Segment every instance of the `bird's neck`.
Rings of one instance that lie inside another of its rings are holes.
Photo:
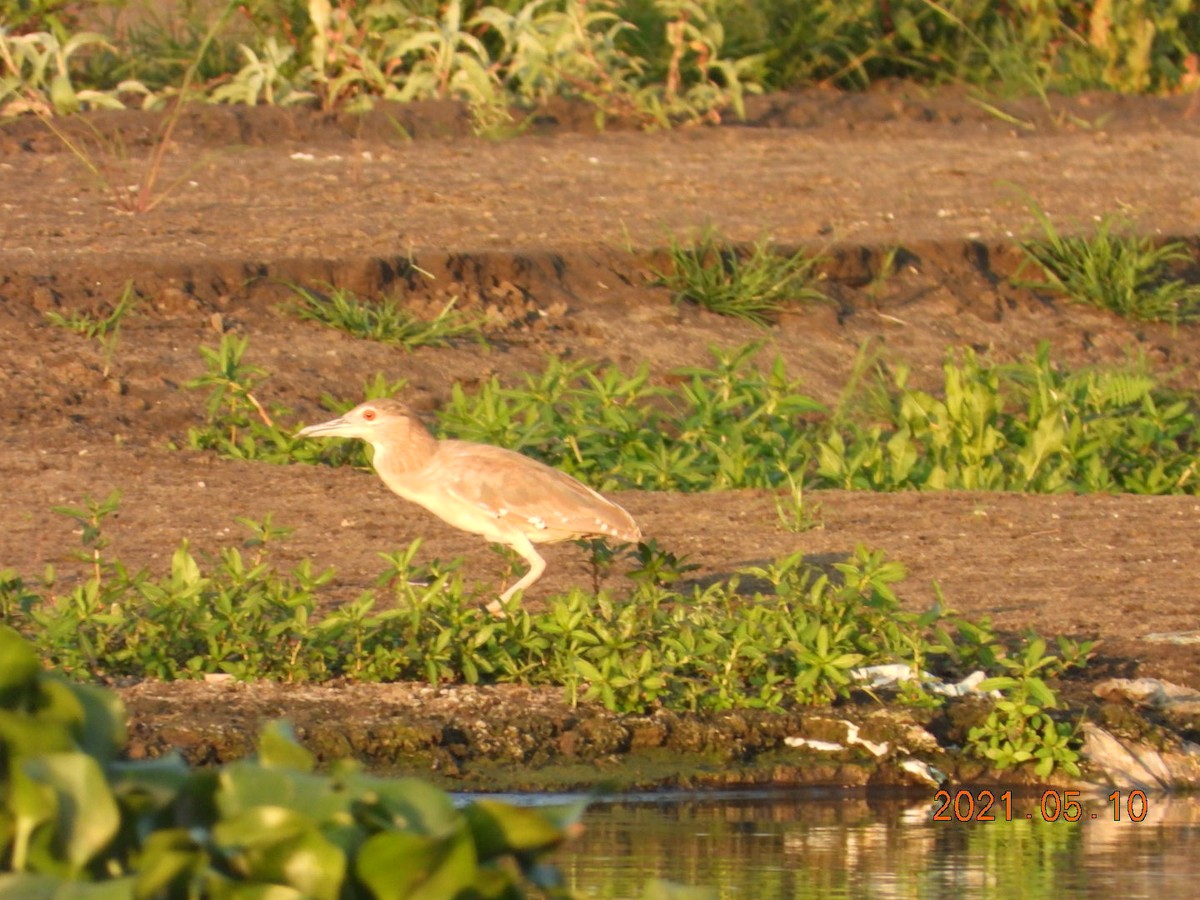
[[[403,475],[423,468],[437,451],[438,441],[420,422],[412,419],[404,419],[393,426],[378,440],[371,442],[374,450],[372,462],[374,468],[386,481],[389,474]]]

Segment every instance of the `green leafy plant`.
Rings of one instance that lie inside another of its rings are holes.
[[[652,0],[652,15],[636,23],[625,17],[636,12],[630,5],[600,0],[571,0],[563,5],[537,0],[514,11],[485,6],[473,20],[499,35],[504,45],[496,57],[495,69],[517,102],[540,103],[553,96],[579,98],[595,107],[598,126],[613,117],[639,122],[645,127],[668,127],[676,123],[719,122],[726,109],[743,118],[745,94],[761,92],[758,76],[761,60],[758,56],[731,57],[724,54],[724,32],[718,4],[705,0]],[[641,51],[649,49],[646,34],[654,34],[664,55],[661,71]]]
[[[46,311],[46,318],[55,325],[97,341],[103,350],[105,360],[103,374],[106,378],[110,371],[114,354],[119,340],[121,327],[126,318],[134,311],[141,299],[134,289],[132,280],[126,282],[123,292],[106,317],[98,318],[78,310],[67,315],[54,311]]]
[[[440,17],[418,16],[411,21],[412,32],[390,48],[397,57],[411,56],[414,60],[407,70],[400,96],[402,100],[430,98],[444,99],[451,98],[466,99],[476,106],[496,106],[499,101],[499,84],[493,69],[489,53],[483,42],[468,30],[464,17],[462,0],[448,0],[442,7]]]
[[[781,360],[776,359],[766,372],[759,372],[752,363],[762,345],[750,344],[724,351],[712,347],[713,365],[682,368],[672,373],[676,385],[672,390],[652,386],[645,366],[631,374],[585,363],[551,360],[542,374],[526,376],[524,386],[507,388],[494,378],[470,394],[456,387],[448,404],[440,412],[440,430],[447,436],[500,444],[549,462],[601,489],[624,487],[688,491],[747,486],[774,486],[784,479],[776,460],[806,458],[811,454],[804,440],[809,418],[824,408],[801,392],[799,383],[788,376]]]
[[[968,731],[966,749],[1000,769],[1031,762],[1038,776],[1048,777],[1057,769],[1079,778],[1080,740],[1077,725],[1056,720],[1049,711],[1058,708],[1058,698],[1045,679],[1073,665],[1082,665],[1091,654],[1094,645],[1091,641],[1078,644],[1060,639],[1060,644],[1068,653],[1068,659],[1047,655],[1045,640],[1032,636],[1018,655],[1000,659],[999,664],[1010,673],[983,680],[977,688],[981,691],[998,691],[1002,693],[983,723]]]
[[[110,46],[103,35],[93,32],[81,32],[65,37],[46,31],[12,36],[0,27],[0,117],[29,112],[44,116],[72,114],[84,108],[124,108],[117,93],[142,87],[134,83],[121,84],[116,90],[108,91],[76,87],[72,79],[70,58],[92,46]]]
[[[102,579],[103,573],[102,565],[103,551],[108,545],[108,540],[103,534],[103,521],[117,512],[121,496],[120,491],[113,490],[105,500],[97,501],[89,497],[84,498],[84,507],[54,506],[53,511],[74,520],[80,530],[81,540],[84,549],[82,559],[90,563],[92,570],[92,578],[98,582]]]
[[[375,301],[365,301],[349,290],[328,285],[323,292],[293,285],[292,289],[296,295],[295,309],[302,318],[322,323],[359,338],[397,345],[409,350],[424,346],[446,346],[456,339],[467,337],[482,340],[482,320],[467,317],[454,309],[457,298],[452,298],[432,320],[423,320],[404,309],[396,299],[385,298]]]
[[[821,260],[802,251],[790,256],[780,256],[773,251],[769,240],[763,236],[746,251],[721,238],[714,225],[707,225],[694,242],[685,244],[673,238],[669,251],[671,266],[667,271],[655,271],[655,282],[671,290],[674,302],[692,302],[718,314],[747,319],[760,325],[770,325],[780,313],[792,304],[828,300],[826,296],[816,285],[818,278],[816,268]]]
[[[1188,283],[1169,274],[1172,265],[1193,261],[1192,255],[1181,241],[1159,245],[1151,238],[1119,233],[1130,225],[1120,216],[1104,216],[1092,235],[1061,235],[1042,209],[1033,204],[1032,210],[1043,232],[1043,238],[1021,242],[1027,260],[1039,265],[1045,280],[1024,283],[1034,288],[1063,294],[1073,301],[1112,311],[1128,318],[1147,321],[1164,321],[1176,324],[1200,319],[1200,285]]]
[[[907,386],[908,369],[896,367],[885,410],[874,410],[867,422],[844,414],[826,426],[817,443],[815,486],[891,490],[907,487],[1026,490],[1035,492],[1119,490],[1152,494],[1196,491],[1194,452],[1198,439],[1194,401],[1158,386],[1156,379],[1139,368],[1066,370],[1055,364],[1045,343],[1032,358],[1005,366],[985,366],[970,351],[945,363],[943,394],[935,395]]]
[[[895,588],[906,577],[903,565],[863,546],[829,573],[805,562],[800,552],[702,585],[683,581],[691,566],[658,547],[641,545],[625,597],[579,591],[548,598],[538,613],[514,603],[500,620],[483,610],[490,593],[466,590],[459,561],[416,564],[420,542],[388,555],[375,589],[318,616],[317,599],[333,572],[314,574],[307,560],[286,574],[273,568],[269,549],[289,531],[271,521],[238,520],[249,530],[250,561],[232,547],[207,564],[195,559],[185,542],[175,550],[167,573],[134,572],[105,554],[104,520],[116,510],[117,497],[58,510],[80,524],[89,577],[65,594],[55,594],[53,582],[30,586],[11,571],[0,572],[0,622],[30,637],[45,660],[76,676],[194,678],[210,672],[301,682],[346,678],[367,681],[425,679],[434,684],[502,682],[559,686],[570,703],[596,701],[617,712],[644,712],[660,707],[684,710],[781,709],[841,702],[871,693],[859,685],[871,666],[900,664],[914,673],[897,695],[899,702],[928,707],[947,702],[922,687],[932,675],[955,679],[979,669],[991,676],[979,689],[1003,692],[991,711],[968,735],[967,750],[999,767],[1033,763],[1041,776],[1078,765],[1075,729],[1060,720],[1051,680],[1089,660],[1095,644],[1059,638],[1057,657],[1036,634],[1011,647],[1000,642],[988,622],[973,623],[946,609],[941,599],[922,613],[906,609]]]
[[[259,388],[269,376],[263,369],[242,362],[249,345],[248,338],[226,333],[217,347],[201,347],[200,352],[206,363],[206,372],[184,384],[188,390],[208,390],[204,425],[188,429],[187,441],[193,449],[210,450],[230,458],[261,461],[279,464],[297,463],[369,467],[370,460],[366,446],[356,441],[336,441],[316,442],[295,438],[295,427],[280,424],[294,415],[286,406],[261,402],[258,397]],[[363,385],[362,398],[369,399],[393,396],[403,388],[405,380],[390,381],[379,373]],[[361,400],[341,400],[324,394],[321,401],[325,408],[338,413],[344,412]]]
[[[213,102],[255,106],[259,104],[287,106],[303,103],[316,98],[315,92],[303,89],[287,74],[296,51],[294,47],[282,44],[273,36],[267,38],[258,51],[243,43],[237,47],[245,60],[244,65],[224,83],[216,86],[209,94]]]
[[[906,367],[898,366],[875,382],[857,377],[833,412],[805,396],[777,357],[765,370],[753,362],[762,346],[752,343],[726,351],[713,350],[713,363],[672,371],[670,387],[652,385],[647,366],[630,373],[581,361],[549,360],[543,372],[524,376],[522,385],[506,386],[494,377],[469,393],[456,385],[433,427],[441,436],[498,444],[545,461],[602,490],[633,488],[693,491],[747,487],[786,490],[777,507],[784,527],[806,527],[803,491],[823,487],[876,490],[939,489],[1122,491],[1146,494],[1195,493],[1200,487],[1195,449],[1200,446],[1194,397],[1164,388],[1141,366],[1068,370],[1055,363],[1045,343],[1030,359],[990,366],[968,350],[946,360],[940,392],[911,388]],[[260,402],[255,393],[266,374],[240,363],[246,342],[227,334],[220,347],[203,350],[210,370],[187,386],[210,391],[207,423],[189,433],[190,445],[240,459],[367,466],[365,451],[359,443],[298,441],[276,423],[292,412]],[[390,396],[403,386],[378,376],[363,387],[364,396]],[[326,397],[322,404],[339,413],[360,400]],[[870,408],[856,408],[856,397],[866,392]]]
[[[324,111],[341,108],[360,110],[371,107],[376,97],[399,100],[400,92],[396,71],[401,62],[385,49],[385,42],[397,33],[408,34],[400,23],[407,15],[407,9],[399,5],[374,3],[366,4],[360,11],[357,4],[327,0],[308,0],[307,9],[310,25],[307,64],[297,74],[297,82],[309,82]]]
[[[823,527],[820,503],[806,502],[804,496],[803,481],[790,472],[786,472],[786,485],[782,492],[776,494],[773,499],[778,522],[782,528],[792,533],[800,533]]]
[[[0,748],[0,894],[35,897],[83,893],[125,898],[215,896],[247,891],[324,898],[494,895],[564,897],[560,876],[540,858],[563,841],[583,811],[584,802],[558,807],[521,808],[483,799],[458,809],[446,794],[416,779],[387,779],[366,775],[354,761],[335,761],[328,774],[316,774],[314,757],[296,742],[285,724],[271,724],[261,733],[256,756],[213,769],[189,769],[178,756],[128,763],[117,758],[126,740],[124,708],[114,693],[43,671],[34,651],[11,629],[0,624],[0,713],[5,721]]]
[[[268,375],[259,367],[243,364],[242,359],[248,347],[249,338],[240,338],[232,333],[225,333],[216,348],[202,346],[199,351],[207,366],[206,372],[184,384],[187,389],[210,389],[205,405],[210,421],[219,419],[228,424],[230,443],[237,443],[238,431],[249,428],[250,412],[268,429],[275,429],[274,419],[253,393]]]

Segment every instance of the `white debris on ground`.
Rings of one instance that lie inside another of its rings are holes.
[[[922,727],[913,723],[893,723],[902,725],[905,747],[885,741],[879,742],[869,740],[861,736],[859,724],[843,719],[835,721],[845,728],[844,742],[839,742],[801,737],[788,737],[784,739],[785,745],[792,748],[831,753],[845,751],[857,746],[865,749],[876,758],[882,758],[893,752],[897,757],[896,763],[901,770],[928,784],[941,784],[947,776],[930,764],[908,755],[912,751],[936,752],[940,749],[935,737]]]
[[[959,682],[949,684],[928,673],[918,670],[915,674],[912,667],[902,664],[886,664],[850,669],[850,676],[861,686],[868,689],[899,688],[906,683],[910,683],[917,677],[923,689],[931,693],[949,697],[961,697],[974,694],[991,697],[1000,697],[999,691],[980,692],[977,686],[987,678],[984,672],[977,670]]]
[[[924,782],[933,786],[939,786],[948,778],[945,773],[924,761],[913,758],[907,758],[899,762],[899,767],[904,771]]]

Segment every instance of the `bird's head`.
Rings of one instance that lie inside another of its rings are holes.
[[[297,433],[297,437],[334,437],[357,438],[376,445],[386,435],[390,433],[394,435],[397,429],[406,429],[419,424],[415,416],[407,406],[395,399],[379,399],[363,402],[336,419],[306,427]]]

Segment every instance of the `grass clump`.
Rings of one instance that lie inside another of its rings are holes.
[[[366,302],[350,290],[329,285],[324,293],[293,285],[297,300],[294,307],[300,317],[335,328],[357,338],[395,345],[410,350],[423,346],[443,347],[464,336],[482,340],[482,319],[468,318],[454,308],[458,297],[451,299],[432,320],[423,320],[404,309],[397,300],[388,297]]]
[[[655,272],[656,282],[670,289],[675,303],[691,302],[720,315],[746,319],[760,325],[771,325],[780,313],[793,304],[830,299],[815,285],[819,279],[816,270],[821,258],[807,256],[803,250],[789,256],[776,254],[765,235],[747,249],[741,248],[720,237],[714,226],[708,225],[694,242],[685,244],[673,238],[669,250],[671,265],[666,272]]]
[[[1093,235],[1061,235],[1044,211],[1035,206],[1032,210],[1042,229],[1043,237],[1020,243],[1027,259],[1041,268],[1045,280],[1025,283],[1030,287],[1062,294],[1073,301],[1112,311],[1124,317],[1144,321],[1161,321],[1173,324],[1196,321],[1200,316],[1200,286],[1169,276],[1174,265],[1194,262],[1192,255],[1181,241],[1159,245],[1151,238],[1119,233],[1129,224],[1123,217],[1109,215],[1102,218]]]

